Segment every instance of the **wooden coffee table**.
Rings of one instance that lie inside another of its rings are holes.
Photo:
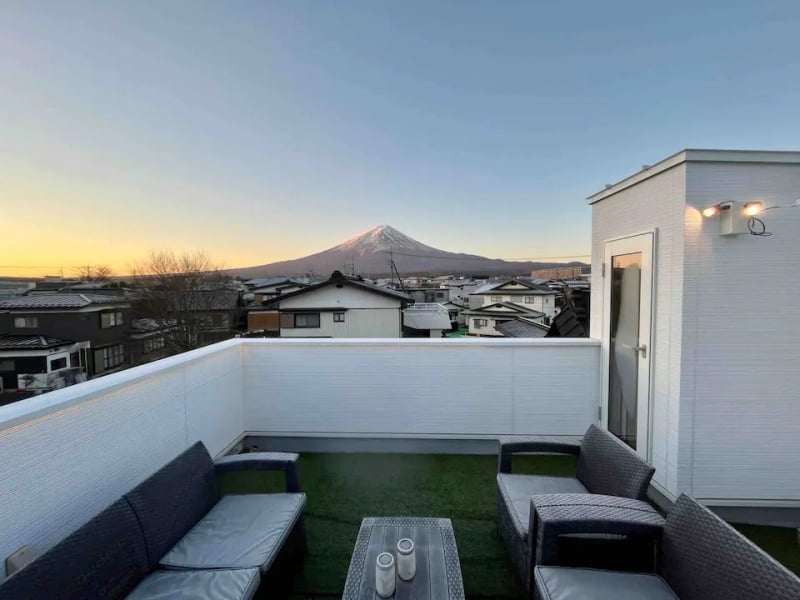
[[[375,567],[377,555],[383,552],[390,552],[396,556],[396,544],[399,539],[408,538],[414,540],[416,560],[416,576],[410,581],[396,580],[395,600],[464,600],[464,591],[456,543],[451,521],[443,518],[381,517],[363,518],[353,553],[342,600],[374,600],[379,598],[375,590]]]

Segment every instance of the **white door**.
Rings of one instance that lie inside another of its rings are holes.
[[[603,397],[601,409],[601,421],[609,431],[637,451],[644,458],[649,459],[651,342],[651,320],[653,289],[653,248],[655,232],[651,232],[606,242],[605,247],[603,271]]]

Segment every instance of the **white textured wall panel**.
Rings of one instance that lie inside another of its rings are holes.
[[[800,501],[800,317],[800,208],[770,211],[762,215],[773,237],[720,237],[718,219],[701,219],[697,210],[720,201],[762,201],[767,205],[789,205],[800,197],[800,165],[705,163],[689,163],[687,177],[686,253],[682,403],[691,409],[694,433],[690,450],[693,457],[692,484],[694,495],[702,499]]]
[[[598,339],[602,338],[603,294],[602,264],[605,256],[605,241],[651,230],[657,230],[654,257],[655,266],[653,276],[655,291],[652,318],[653,335],[651,381],[651,420],[650,461],[656,469],[654,480],[674,495],[686,489],[686,482],[681,483],[680,474],[689,472],[688,455],[681,457],[680,434],[681,323],[683,284],[683,242],[686,166],[679,165],[611,196],[593,205],[592,254],[591,337]]]
[[[320,328],[282,328],[281,337],[305,337],[362,338],[399,338],[401,334],[401,310],[397,308],[349,309],[345,312],[345,322],[334,322],[334,312],[321,312],[320,317]]]
[[[243,387],[246,429],[251,432],[324,435],[485,436],[516,434],[582,435],[589,423],[595,422],[598,400],[599,346],[591,340],[535,340],[513,343],[496,340],[407,340],[330,340],[312,342],[277,340],[244,340]]]
[[[31,545],[37,553],[43,552],[100,511],[200,437],[213,453],[217,453],[242,433],[241,410],[240,362],[236,345],[228,342],[125,371],[0,408],[0,526],[0,557],[5,557],[24,544]],[[220,396],[220,381],[233,380],[234,396]],[[226,402],[230,413],[218,410]]]

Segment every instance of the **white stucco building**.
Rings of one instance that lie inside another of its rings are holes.
[[[601,423],[634,446],[656,469],[653,486],[670,500],[685,491],[707,504],[721,506],[800,507],[800,304],[800,208],[793,208],[800,196],[800,152],[770,152],[685,150],[592,195],[592,270],[591,337],[602,341]],[[772,236],[750,234],[745,205],[756,202],[768,209],[749,225],[755,234],[765,231]]]
[[[328,281],[283,294],[266,303],[265,308],[279,312],[280,337],[353,338],[397,338],[402,336],[402,308],[411,300],[406,294],[370,284],[356,278],[349,278],[336,271]]]

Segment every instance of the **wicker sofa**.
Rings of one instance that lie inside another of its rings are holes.
[[[297,563],[305,552],[305,533],[303,515],[305,496],[300,490],[296,454],[258,453],[230,456],[213,461],[201,442],[192,446],[76,531],[0,585],[0,600],[28,598],[71,599],[97,598],[146,600],[152,598],[182,597],[210,600],[249,600],[261,584],[264,589],[274,572]],[[221,495],[218,480],[220,474],[238,470],[276,470],[285,472],[286,493],[275,494]]]
[[[659,565],[656,573],[634,573],[570,567],[537,565],[534,570],[536,594],[542,600],[782,600],[800,599],[800,579],[710,511],[686,495],[682,495],[667,516],[663,529]],[[609,531],[614,531],[614,524],[608,522]]]
[[[497,513],[498,529],[521,581],[530,594],[532,587],[532,569],[534,555],[530,533],[531,527],[531,496],[542,494],[565,493],[594,493],[638,499],[644,499],[651,479],[655,470],[630,448],[609,433],[591,424],[580,443],[569,443],[544,439],[501,441],[499,454],[497,480]],[[512,473],[512,456],[517,453],[555,453],[578,455],[576,477],[557,477],[516,474]]]

